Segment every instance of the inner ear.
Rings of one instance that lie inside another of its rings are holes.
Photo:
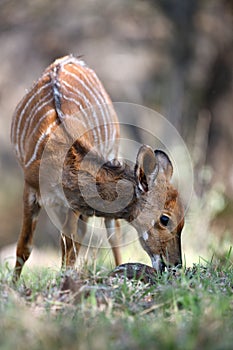
[[[139,149],[139,151],[136,160],[135,172],[135,176],[139,187],[142,191],[146,192],[149,190],[153,183],[157,175],[158,171],[158,167],[156,158],[154,152],[151,147],[144,145]]]
[[[154,153],[156,158],[159,165],[160,171],[162,170],[164,172],[167,179],[168,180],[170,180],[172,176],[173,172],[173,166],[168,156],[164,151],[160,150],[155,150]]]

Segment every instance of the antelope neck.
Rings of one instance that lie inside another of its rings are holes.
[[[63,186],[65,195],[73,210],[82,213],[83,215],[90,216],[106,217],[118,219],[124,219],[129,222],[133,220],[137,214],[138,201],[137,188],[136,182],[134,176],[134,170],[125,164],[121,165],[114,165],[107,161],[97,172],[96,169],[96,164],[86,164],[86,170],[80,169],[74,174],[66,171],[63,177],[64,181]]]

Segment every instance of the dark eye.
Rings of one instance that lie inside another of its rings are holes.
[[[161,215],[160,219],[160,223],[164,226],[167,226],[169,222],[170,218],[166,215]]]

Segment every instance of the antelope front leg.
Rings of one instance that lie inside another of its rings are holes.
[[[35,230],[39,212],[40,210],[40,206],[37,200],[37,192],[33,189],[25,182],[23,200],[24,205],[23,214],[23,223],[20,235],[17,243],[16,256],[16,262],[13,275],[13,281],[15,284],[18,280],[25,262],[26,262],[30,255],[32,249],[33,235]]]
[[[115,262],[116,266],[120,265],[122,262],[119,245],[120,243],[120,225],[119,220],[105,218],[105,228],[106,226],[108,240],[111,246],[114,257]]]
[[[78,241],[81,245],[83,241],[87,231],[87,225],[89,218],[87,216],[81,215],[80,214],[78,221],[78,226],[77,231]]]
[[[81,244],[75,240],[77,228],[77,223],[79,216],[80,215],[75,213],[71,210],[68,210],[68,211],[62,233],[61,234],[61,240],[62,262],[62,268],[74,267],[74,266]]]

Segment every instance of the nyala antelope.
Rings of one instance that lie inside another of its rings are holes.
[[[173,171],[172,163],[163,151],[153,149],[147,145],[142,145],[139,149],[133,166],[117,161],[118,141],[120,134],[118,119],[109,96],[94,71],[85,64],[82,59],[70,55],[59,59],[50,65],[17,106],[13,118],[11,130],[11,139],[16,155],[24,173],[23,216],[22,228],[17,242],[16,261],[13,280],[18,281],[24,264],[30,255],[38,215],[42,205],[39,176],[41,160],[46,144],[58,127],[67,138],[73,126],[78,125],[78,137],[72,143],[63,162],[62,177],[62,188],[69,206],[61,236],[62,266],[73,267],[85,233],[85,224],[90,216],[103,217],[116,265],[121,263],[117,234],[112,235],[113,229],[119,230],[119,219],[124,219],[136,229],[143,249],[149,254],[154,268],[159,272],[163,271],[165,266],[174,266],[181,265],[181,233],[184,222],[184,213],[182,203],[176,190],[170,183]],[[59,152],[52,148],[51,166],[59,156]],[[125,199],[125,206],[110,206],[120,198]],[[60,202],[55,193],[49,201]],[[69,117],[78,123],[68,125]],[[74,241],[76,232],[80,239]]]

